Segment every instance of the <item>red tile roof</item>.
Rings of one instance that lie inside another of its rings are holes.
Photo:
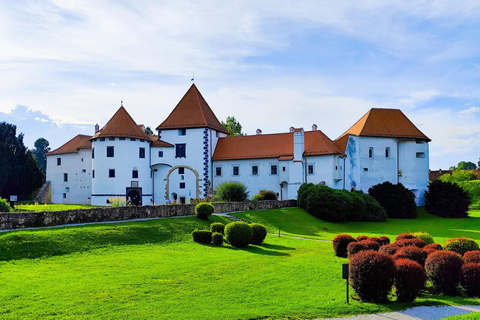
[[[90,149],[92,148],[92,144],[90,140],[92,136],[84,135],[77,135],[66,143],[60,147],[48,153],[45,154],[48,155],[54,155],[63,154],[74,153],[78,153],[80,149]]]
[[[192,85],[171,113],[157,128],[157,130],[168,129],[202,128],[210,128],[221,132],[228,133],[228,132],[219,121],[195,85],[194,83]]]
[[[154,135],[150,137],[152,141],[152,142],[151,146],[156,147],[173,147],[175,146],[171,144],[161,140],[159,140],[157,135]]]
[[[150,138],[135,122],[122,105],[102,129],[101,129],[91,138],[93,139],[103,137],[117,137],[136,138],[141,139],[150,140]]]
[[[269,134],[220,138],[217,144],[212,160],[225,160],[244,159],[267,158],[278,158],[281,160],[291,160],[293,156],[293,132],[287,132],[289,133]],[[322,132],[318,130],[305,132],[305,150],[304,155],[308,156],[332,154],[338,154],[344,156],[340,149]]]

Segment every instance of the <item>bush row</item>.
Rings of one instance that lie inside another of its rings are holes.
[[[210,230],[194,230],[192,233],[193,240],[198,243],[208,244],[212,243],[215,245],[222,245],[225,238],[229,244],[235,247],[242,248],[248,246],[249,244],[260,245],[262,244],[267,234],[265,226],[255,223],[248,224],[244,222],[239,221],[228,223],[227,225],[217,222],[210,224]]]

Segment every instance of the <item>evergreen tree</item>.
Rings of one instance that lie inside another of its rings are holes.
[[[37,161],[38,166],[41,168],[44,174],[46,173],[46,158],[45,154],[49,152],[51,150],[49,146],[49,141],[44,138],[40,138],[36,140],[34,144],[35,148],[33,149],[33,153]]]

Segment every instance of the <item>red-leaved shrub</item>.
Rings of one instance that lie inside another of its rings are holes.
[[[382,245],[380,239],[377,237],[370,237],[368,240],[374,241],[378,243],[380,246]]]
[[[433,243],[435,244],[429,244],[422,248],[422,249],[426,254],[427,256],[433,252],[441,250],[443,250],[443,247],[439,244]]]
[[[469,296],[480,297],[480,263],[469,262],[463,265],[461,269],[460,281],[462,286],[465,290],[466,294]]]
[[[473,251],[469,251],[467,252],[463,255],[464,263],[472,263],[470,262],[476,263],[480,263],[480,252],[479,250],[475,250]]]
[[[380,236],[379,239],[381,241],[380,245],[382,246],[385,245],[390,244],[390,239],[388,237],[384,236]]]
[[[426,277],[425,272],[421,265],[414,261],[407,259],[399,259],[395,261],[395,266],[396,270],[395,275],[395,285],[397,297],[397,302],[413,302],[418,295],[420,291],[424,288]]]
[[[406,246],[408,247],[403,247],[399,248],[395,254],[393,255],[394,260],[401,259],[408,259],[416,262],[422,266],[423,267],[425,263],[425,259],[427,258],[427,253],[426,253],[421,249],[417,247],[413,246]]]
[[[396,244],[394,243],[390,243],[392,244],[387,244],[383,246],[380,247],[379,252],[385,253],[385,254],[393,256],[397,251],[400,247]]]
[[[415,246],[421,248],[425,247],[426,245],[426,243],[424,241],[417,238],[413,238],[415,239],[403,239],[395,241],[396,244],[401,247],[411,246]]]
[[[362,301],[378,303],[388,301],[388,295],[390,292],[394,281],[395,271],[395,266],[392,258],[388,255],[370,250],[366,251],[361,251],[350,258],[349,269],[350,284]]]
[[[408,239],[416,239],[416,237],[409,233],[401,233],[396,236],[395,241],[403,240]]]
[[[359,235],[361,236],[357,236],[355,239],[356,241],[360,241],[367,240],[371,237],[369,237],[365,235]]]
[[[361,251],[370,250],[378,251],[380,247],[378,243],[374,241],[368,240],[364,240],[356,242],[352,242],[348,244],[347,249],[348,257],[350,257],[357,253]]]
[[[347,256],[347,247],[349,243],[354,242],[355,242],[355,239],[351,236],[347,234],[341,234],[336,236],[333,240],[333,248],[335,252],[335,255],[339,257],[346,258]]]
[[[459,277],[463,262],[462,257],[456,253],[443,250],[434,252],[428,255],[425,264],[425,269],[427,277],[432,283],[434,290],[438,293],[442,293],[448,295],[456,295],[458,292]]]

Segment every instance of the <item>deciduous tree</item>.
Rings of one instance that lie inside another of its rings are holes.
[[[226,120],[226,122],[221,122],[223,126],[227,129],[229,136],[240,136],[245,135],[241,132],[242,128],[242,127],[240,123],[233,117],[228,116]]]
[[[49,146],[49,141],[42,137],[42,138],[37,139],[34,144],[35,148],[32,150],[35,157],[37,161],[38,166],[41,168],[44,174],[46,173],[46,159],[45,154],[49,152],[51,150]]]

